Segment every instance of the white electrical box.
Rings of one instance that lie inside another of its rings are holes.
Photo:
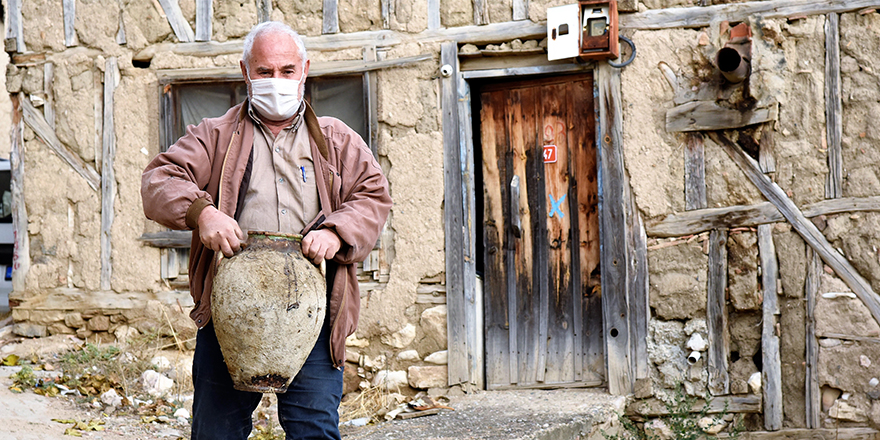
[[[554,60],[577,57],[580,52],[580,44],[581,28],[579,19],[580,13],[578,4],[547,8],[547,29],[548,41],[547,46],[548,60]]]

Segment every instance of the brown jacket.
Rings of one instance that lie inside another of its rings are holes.
[[[232,108],[223,116],[204,120],[197,126],[187,127],[187,133],[165,152],[158,155],[149,163],[143,174],[141,191],[145,216],[171,229],[193,229],[189,269],[191,293],[195,302],[191,317],[200,328],[208,324],[211,314],[210,300],[214,270],[215,253],[203,245],[199,239],[197,219],[202,209],[212,204],[228,216],[235,217],[241,194],[245,193],[250,174],[249,160],[253,146],[254,122],[247,116],[246,102]],[[343,241],[342,248],[327,266],[328,288],[330,295],[328,310],[331,327],[330,350],[337,368],[345,362],[345,338],[354,332],[358,323],[360,300],[355,264],[365,259],[375,244],[391,206],[388,183],[370,150],[356,132],[335,118],[318,118],[307,104],[304,114],[309,133],[321,209],[318,216],[306,229],[332,228]]]

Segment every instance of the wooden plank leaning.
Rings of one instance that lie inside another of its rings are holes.
[[[93,190],[97,191],[100,185],[100,177],[93,167],[85,162],[75,153],[62,144],[43,116],[33,105],[28,98],[21,96],[20,101],[24,121],[46,145],[75,171],[82,176]]]
[[[867,282],[843,256],[835,250],[814,224],[807,219],[790,198],[788,198],[780,187],[761,172],[756,162],[721,132],[710,132],[709,136],[716,143],[733,159],[745,174],[769,201],[773,203],[795,230],[809,246],[818,252],[820,256],[853,291],[856,295],[868,308],[875,320],[880,324],[880,300]]]

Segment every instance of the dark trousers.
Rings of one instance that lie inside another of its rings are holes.
[[[198,331],[193,364],[193,377],[194,389],[192,440],[246,440],[252,429],[252,415],[262,399],[262,393],[234,390],[212,323]],[[343,372],[333,366],[329,348],[329,326],[325,325],[314,348],[300,371],[291,383],[286,393],[277,394],[279,419],[288,440],[299,439],[340,439],[338,424],[338,407],[342,396]]]

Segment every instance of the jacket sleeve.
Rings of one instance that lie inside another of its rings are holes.
[[[388,187],[388,182],[372,153],[361,138],[350,128],[344,127],[347,131],[333,130],[328,140],[332,148],[337,148],[339,160],[337,164],[341,179],[339,207],[327,216],[321,226],[333,228],[343,241],[343,247],[333,260],[346,265],[364,260],[373,248],[384,225],[392,204]]]
[[[211,129],[209,121],[205,120],[197,126],[188,126],[186,134],[182,137],[165,152],[158,155],[148,164],[142,175],[141,196],[146,217],[172,229],[180,230],[193,229],[197,226],[197,213],[194,208],[198,208],[198,212],[205,207],[214,203],[212,196],[205,189],[209,184],[216,147],[215,131]]]

